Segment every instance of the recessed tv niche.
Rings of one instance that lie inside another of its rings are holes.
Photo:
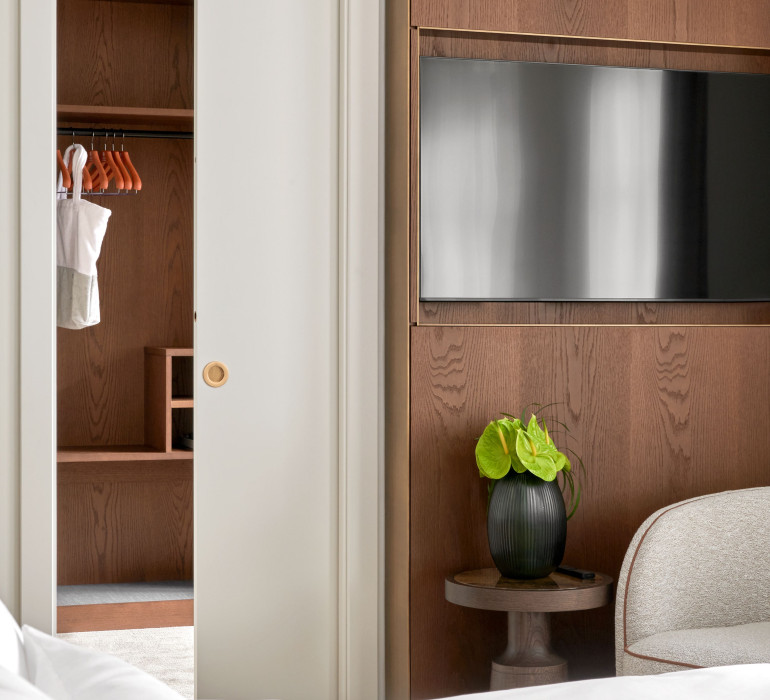
[[[425,57],[420,59],[420,297],[424,300],[672,300],[725,301],[770,299],[770,76]]]

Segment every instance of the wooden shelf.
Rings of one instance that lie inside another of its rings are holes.
[[[173,409],[190,409],[194,407],[193,396],[193,347],[145,347],[145,441],[160,451],[172,451],[173,446],[179,438],[192,433],[192,416],[187,412],[173,412]]]
[[[57,463],[84,462],[93,462],[169,460],[189,460],[193,458],[193,451],[173,449],[167,453],[145,445],[124,445],[120,446],[106,446],[60,447],[57,451]]]
[[[193,109],[177,109],[111,106],[79,105],[57,105],[57,119],[59,128],[93,128],[99,130],[106,128],[145,130],[193,132],[194,114]]]
[[[145,352],[152,355],[158,355],[166,357],[168,356],[177,357],[193,357],[193,348],[185,347],[146,347]]]

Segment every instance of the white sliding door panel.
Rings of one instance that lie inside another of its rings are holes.
[[[196,673],[198,698],[320,700],[337,696],[338,544],[337,421],[338,11],[338,0],[259,2],[197,0],[196,5],[196,178],[195,499]],[[211,388],[202,381],[203,366],[214,359],[229,366],[229,379],[221,388]]]

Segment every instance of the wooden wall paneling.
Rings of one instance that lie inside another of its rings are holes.
[[[144,444],[144,346],[192,346],[193,283],[192,141],[175,139],[127,139],[125,143],[143,180],[143,189],[137,196],[93,198],[95,202],[112,210],[97,268],[101,303],[101,323],[83,330],[58,329],[57,375],[58,379],[58,440],[60,446],[122,445]],[[63,149],[71,141],[71,137],[60,137],[59,144]]]
[[[192,109],[193,102],[193,7],[171,4],[110,2],[106,0],[58,0],[57,99],[60,104]]]
[[[98,604],[59,606],[57,610],[57,633],[87,631],[154,628],[163,627],[190,626],[194,625],[194,601],[190,599],[128,603]]]
[[[411,26],[534,34],[627,39],[637,41],[672,42],[766,48],[770,47],[770,0],[745,0],[739,3],[726,3],[719,0],[515,0],[411,0]]]
[[[144,430],[145,440],[148,445],[162,451],[171,451],[171,356],[169,356],[145,351],[145,401]]]
[[[58,539],[57,564],[59,585],[167,580],[186,580],[192,578],[193,539],[192,460],[179,461],[60,464],[58,470]]]
[[[412,129],[411,180],[412,214],[410,235],[412,274],[416,278],[419,262],[419,91],[416,85],[419,73],[419,55],[589,64],[760,73],[770,73],[770,51],[731,50],[601,41],[524,37],[496,34],[479,34],[421,30],[419,34],[419,53],[412,53]],[[420,302],[417,315],[419,323],[452,325],[475,324],[717,324],[770,324],[770,303],[759,302],[750,304],[720,303],[515,302]],[[419,298],[417,284],[412,285],[413,303]]]
[[[736,445],[752,444],[759,455],[770,449],[770,432],[761,428],[770,422],[770,374],[760,369],[770,367],[770,328],[584,327],[559,327],[412,328],[411,435],[411,610],[412,700],[485,690],[491,657],[504,648],[504,616],[463,609],[444,601],[443,584],[446,575],[491,564],[486,541],[485,516],[486,484],[479,478],[474,459],[475,441],[488,421],[500,411],[518,411],[531,401],[559,401],[558,416],[570,425],[588,470],[584,497],[577,514],[569,523],[565,563],[606,573],[616,579],[625,551],[636,529],[648,515],[664,505],[702,494],[770,484],[763,460],[736,459]],[[614,675],[614,614],[611,606],[597,610],[554,616],[554,645],[570,661],[572,678]]]

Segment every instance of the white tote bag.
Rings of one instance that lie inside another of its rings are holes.
[[[98,258],[111,211],[94,203],[81,198],[82,184],[82,170],[86,163],[87,153],[82,145],[72,145],[65,151],[64,160],[72,153],[73,199],[60,198],[57,202],[57,326],[70,329],[79,329],[99,323],[100,314],[96,262]]]

